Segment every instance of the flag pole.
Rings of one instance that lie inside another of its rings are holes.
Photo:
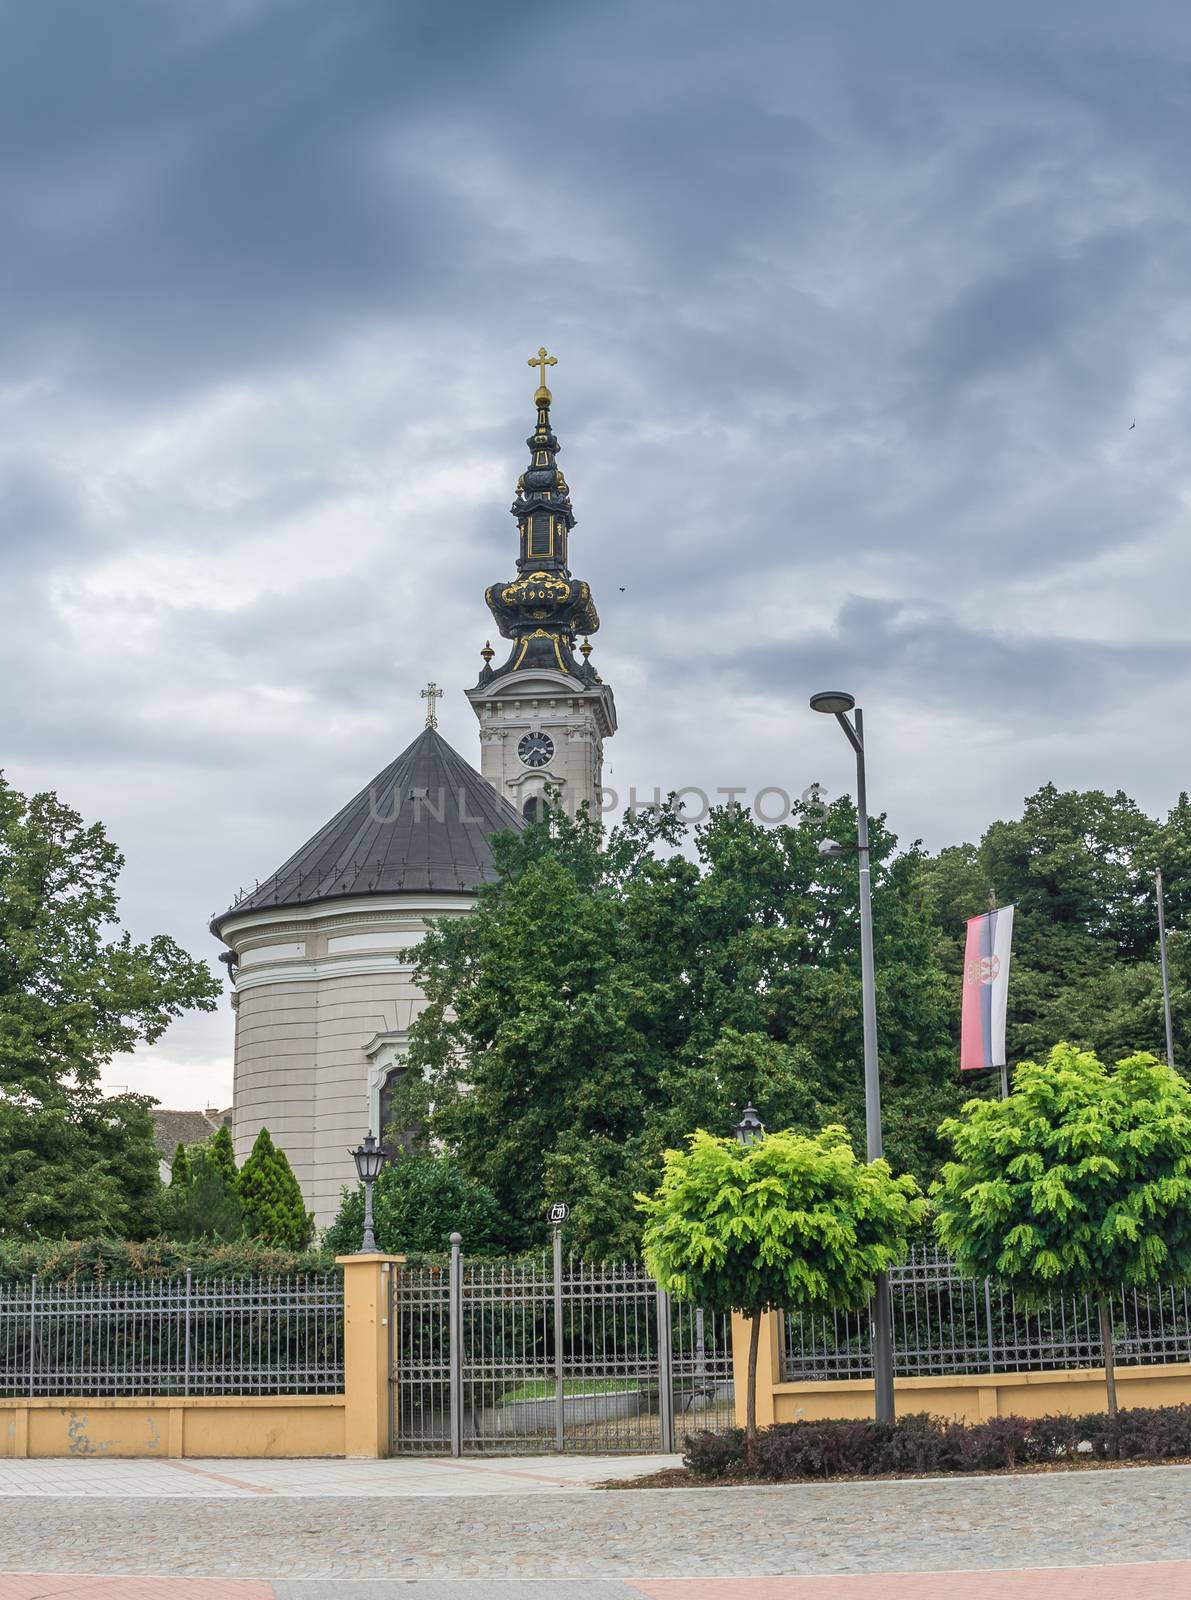
[[[1003,1102],[1009,1098],[1009,1086],[1007,1060],[999,1063],[1000,1091],[1000,1097]],[[995,890],[990,888],[988,892],[988,909],[990,913],[997,911],[997,896]]]
[[[1158,921],[1160,962],[1163,997],[1167,1062],[1170,1067],[1174,1067],[1173,1033],[1165,921],[1163,881],[1161,869],[1155,871],[1155,881]]]

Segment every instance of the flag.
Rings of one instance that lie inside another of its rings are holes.
[[[1006,1064],[1006,1017],[1014,906],[1007,906],[967,920],[961,1036],[961,1071],[999,1068]]]

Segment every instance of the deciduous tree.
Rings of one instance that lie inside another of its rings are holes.
[[[965,1276],[1004,1281],[1028,1306],[1057,1294],[1094,1297],[1098,1303],[1110,1412],[1117,1412],[1110,1297],[1121,1286],[1177,1285],[1191,1281],[1191,1089],[1179,1075],[1149,1054],[1133,1054],[1109,1068],[1090,1052],[1059,1043],[1044,1062],[1022,1062],[1013,1074],[1013,1092],[1006,1101],[971,1101],[939,1130],[955,1151],[932,1190],[939,1237]]]
[[[748,1365],[746,1453],[756,1438],[756,1369],[762,1313],[773,1309],[817,1313],[858,1310],[871,1299],[876,1275],[905,1258],[910,1233],[922,1219],[926,1205],[912,1176],[894,1176],[886,1161],[857,1162],[845,1129],[836,1125],[810,1137],[790,1131],[771,1134],[749,1146],[699,1131],[689,1138],[686,1149],[666,1151],[662,1181],[653,1197],[636,1197],[646,1219],[644,1246],[646,1264],[661,1286],[681,1299],[707,1309],[735,1311],[751,1319]]]

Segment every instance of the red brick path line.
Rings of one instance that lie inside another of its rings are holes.
[[[633,1579],[630,1584],[649,1600],[1126,1600],[1135,1596],[1150,1600],[1187,1600],[1191,1595],[1191,1561],[1098,1567],[1062,1568],[977,1572],[909,1573],[822,1577],[771,1577],[679,1580],[667,1579]]]
[[[276,1600],[271,1583],[253,1580],[231,1580],[204,1578],[106,1577],[59,1574],[48,1575],[0,1574],[0,1600],[79,1600]]]

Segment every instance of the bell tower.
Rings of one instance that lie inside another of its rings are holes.
[[[527,441],[531,461],[519,479],[511,512],[517,521],[519,548],[514,579],[489,586],[484,595],[500,635],[512,643],[507,660],[493,668],[494,650],[486,642],[479,681],[467,694],[480,722],[481,774],[524,816],[532,820],[545,804],[548,791],[558,790],[564,810],[573,815],[586,805],[594,817],[600,814],[603,742],[617,730],[614,696],[592,665],[589,637],[599,629],[599,618],[587,584],[572,577],[569,567],[569,536],[575,524],[568,485],[556,462],[561,446],[552,431],[546,369],[558,363],[543,347],[527,364],[538,369],[540,381],[534,396],[537,424]],[[576,654],[576,636],[584,637]]]

